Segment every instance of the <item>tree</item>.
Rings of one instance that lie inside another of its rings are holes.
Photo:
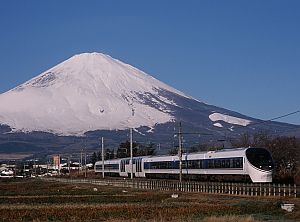
[[[91,161],[94,166],[97,160],[97,155],[95,151],[92,155],[91,160]]]
[[[179,148],[180,147],[176,146],[170,150],[169,153],[171,155],[177,155],[178,154],[178,150]]]
[[[299,141],[294,137],[277,137],[268,141],[267,147],[271,153],[274,161],[275,163],[275,175],[278,179],[287,181],[291,182],[296,175],[299,170],[300,160],[300,150]]]
[[[140,156],[155,155],[156,148],[154,143],[150,143],[146,145],[142,145],[136,142],[133,142],[133,156]],[[123,158],[130,157],[130,143],[128,140],[125,142],[120,144],[118,149],[117,152],[117,158]]]
[[[114,149],[107,149],[109,148],[105,149],[105,153],[104,156],[105,160],[114,159],[115,157],[114,153]]]
[[[250,135],[248,133],[244,133],[236,140],[231,140],[232,145],[235,147],[247,147],[251,146],[251,142]]]
[[[97,161],[103,160],[102,159],[102,152],[99,151],[97,154]]]
[[[138,145],[136,151],[136,155],[134,156],[149,156],[154,155],[156,154],[156,150],[155,145],[154,143],[150,143],[146,145]]]
[[[117,150],[117,158],[125,158],[130,156],[130,143],[128,140],[125,142],[120,143],[119,148]],[[134,144],[133,142],[133,146],[134,148]]]

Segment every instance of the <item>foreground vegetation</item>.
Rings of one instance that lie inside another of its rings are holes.
[[[1,221],[117,221],[121,220],[134,221],[197,221],[202,220],[207,222],[216,221],[260,221],[264,220],[275,221],[289,220],[294,221],[300,220],[299,198],[295,199],[246,197],[235,197],[227,195],[221,195],[186,193],[179,193],[179,198],[171,198],[171,192],[165,192],[145,191],[112,187],[108,187],[85,184],[65,184],[30,179],[26,180],[0,180],[0,215]],[[279,208],[282,202],[291,202],[296,204],[296,208],[294,212],[288,213]]]

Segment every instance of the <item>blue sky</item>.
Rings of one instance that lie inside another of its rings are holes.
[[[300,1],[253,0],[219,1],[210,0],[204,1],[161,1],[157,0],[147,1],[91,1],[38,1],[24,1],[2,0],[0,4],[0,94],[26,81],[75,54],[95,51],[105,53],[137,67],[158,79],[204,102],[240,112],[256,118],[269,119],[300,109]],[[279,120],[300,125],[300,113]]]

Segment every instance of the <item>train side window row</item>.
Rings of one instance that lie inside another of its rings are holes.
[[[223,158],[215,159],[195,160],[183,160],[182,163],[182,168],[185,169],[213,169],[230,168],[237,169],[243,168],[243,158],[241,157],[238,157],[234,158]],[[158,162],[148,162],[144,163],[144,169],[179,169],[179,161],[162,161]]]
[[[216,159],[208,160],[208,164],[207,168],[209,169],[216,168],[243,168],[243,158],[241,157],[237,157],[239,158],[228,158]]]
[[[105,164],[104,167],[105,170],[119,170],[119,164]],[[101,165],[96,165],[96,170],[100,170],[101,172],[102,168],[102,165],[100,164]]]

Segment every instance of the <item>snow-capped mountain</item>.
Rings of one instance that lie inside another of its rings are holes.
[[[244,132],[252,133],[262,131],[279,134],[291,130],[299,130],[299,126],[275,122],[266,122],[218,107],[201,102],[165,84],[142,71],[109,56],[99,53],[83,53],[72,57],[19,86],[0,95],[0,147],[7,139],[7,135],[13,137],[12,141],[25,141],[24,137],[29,137],[26,141],[34,141],[34,149],[41,147],[56,147],[67,147],[79,141],[67,139],[60,141],[56,136],[79,136],[84,135],[93,141],[94,147],[98,146],[99,135],[92,132],[102,131],[108,137],[117,132],[133,127],[140,136],[146,136],[148,140],[165,141],[174,136],[174,127],[178,121],[182,121],[185,131],[206,133],[216,137],[225,135],[236,136]],[[126,134],[117,135],[119,141],[126,139]],[[38,131],[44,133],[35,137]]]
[[[0,123],[8,125],[14,130],[29,131],[44,131],[62,135],[81,135],[86,131],[114,129],[121,130],[130,127],[137,128],[141,126],[153,127],[157,124],[169,122],[175,118],[167,105],[171,105],[176,106],[175,102],[160,92],[168,92],[181,97],[188,98],[185,94],[161,82],[147,74],[131,66],[104,54],[96,53],[83,53],[85,54],[76,55],[23,84],[5,93],[0,95]]]

